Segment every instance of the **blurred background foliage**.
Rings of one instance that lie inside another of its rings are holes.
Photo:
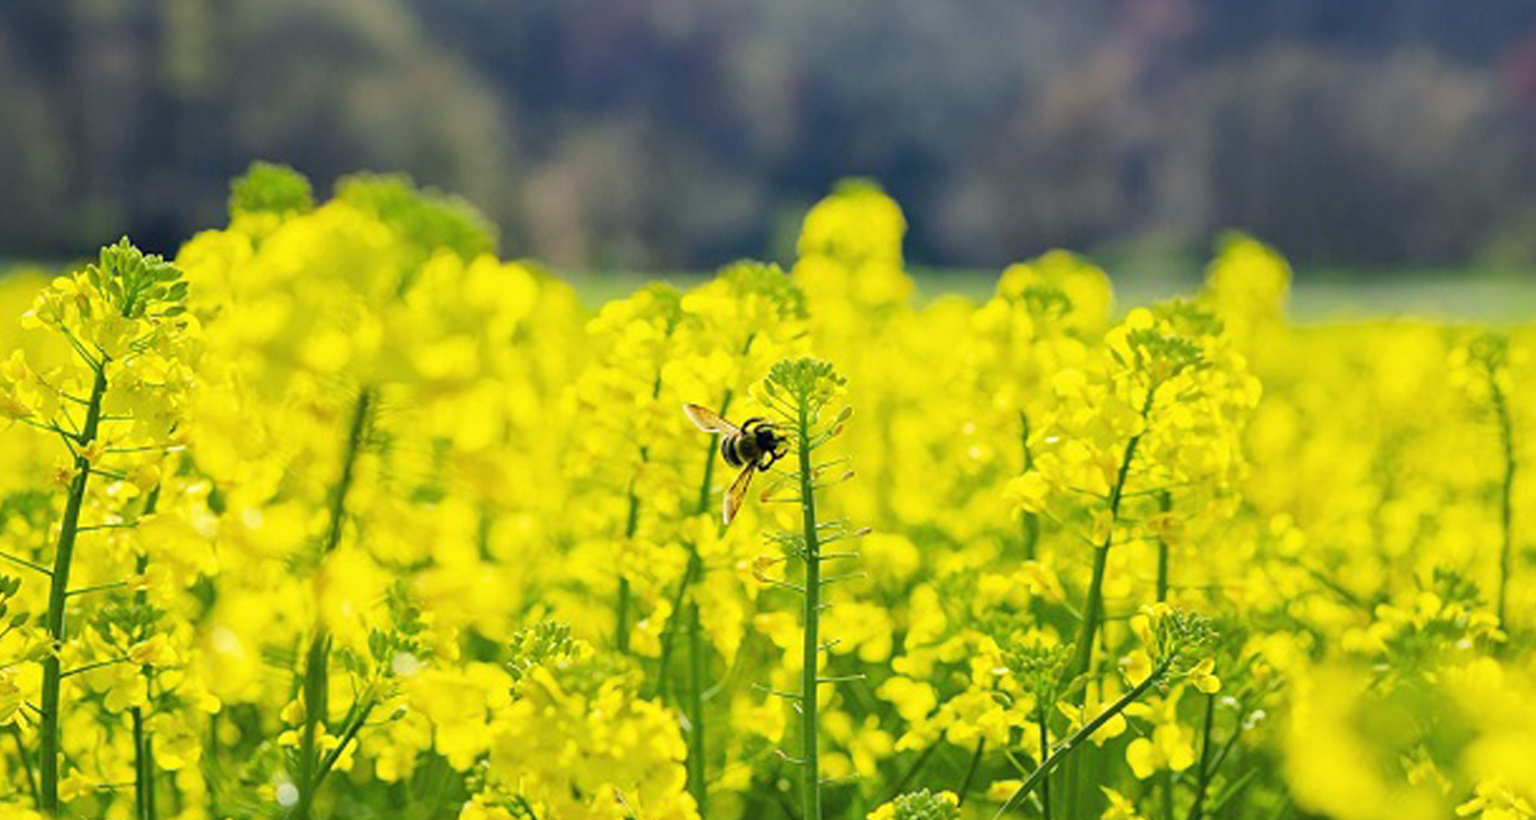
[[[746,255],[789,254],[788,240],[806,207],[849,174],[877,178],[905,207],[913,224],[907,251],[916,265],[993,268],[1055,246],[1170,257],[1205,248],[1220,229],[1242,227],[1276,244],[1307,269],[1526,268],[1536,261],[1536,6],[1527,0],[836,0],[4,0],[0,15],[0,255],[45,258],[76,255],[125,233],[163,252],[223,217],[228,181],[256,157],[289,163],[323,184],[358,169],[399,171],[472,200],[501,227],[503,251],[577,269],[703,269]]]

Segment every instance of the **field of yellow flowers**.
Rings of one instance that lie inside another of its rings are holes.
[[[1273,250],[1241,236],[1223,242],[1188,300],[1117,307],[1105,273],[1061,251],[1006,269],[985,304],[948,296],[919,303],[902,259],[903,214],[878,188],[850,183],[808,213],[792,270],[743,261],[689,292],[657,284],[588,312],[568,286],[531,263],[498,261],[491,231],[470,207],[389,177],[351,177],[320,205],[298,174],[261,164],[234,184],[228,227],[193,237],[171,261],[143,255],[124,241],[72,274],[0,281],[0,695],[0,817],[547,820],[1098,818],[1110,820],[1531,818],[1536,815],[1536,597],[1524,513],[1532,508],[1532,328],[1472,328],[1403,320],[1310,326],[1287,321],[1288,266]],[[746,474],[720,458],[722,440],[690,421],[688,403],[750,428]],[[739,515],[724,527],[721,500],[747,480]]]

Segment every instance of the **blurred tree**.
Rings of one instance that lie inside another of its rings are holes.
[[[1223,226],[1241,225],[1285,246],[1301,262],[1393,264],[1524,258],[1536,203],[1536,12],[1527,0],[1415,0],[1339,3],[1334,0],[951,0],[356,0],[8,0],[0,5],[0,181],[25,194],[0,203],[0,254],[74,254],[126,231],[162,251],[221,214],[227,179],[256,157],[291,163],[323,185],[355,169],[407,171],[423,182],[467,195],[501,225],[510,253],[540,256],[569,267],[705,267],[765,251],[783,226],[845,175],[875,176],[909,209],[909,256],[921,264],[995,265],[1059,244],[1086,248],[1123,236],[1198,243]]]

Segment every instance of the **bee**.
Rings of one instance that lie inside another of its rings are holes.
[[[720,435],[719,449],[722,458],[729,466],[742,469],[724,496],[722,514],[723,523],[728,526],[739,511],[754,473],[769,468],[788,453],[789,441],[779,434],[774,424],[761,417],[748,418],[739,426],[727,421],[718,414],[697,404],[685,404],[684,410],[689,419],[703,431]]]

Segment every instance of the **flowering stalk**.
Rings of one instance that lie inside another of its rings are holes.
[[[957,795],[958,804],[962,806],[970,791],[986,749],[986,739],[984,735],[977,742],[974,752],[968,765]]]
[[[1158,386],[1154,384],[1149,388],[1140,412],[1144,428],[1127,441],[1109,498],[1109,523],[1102,543],[1095,548],[1093,570],[1083,615],[1083,624],[1079,633],[1072,664],[1068,668],[1068,678],[1087,672],[1090,665],[1093,643],[1102,617],[1103,589],[1108,553],[1113,544],[1115,526],[1118,522],[1120,510],[1129,474],[1139,446],[1145,434],[1145,424],[1149,416]]]
[[[40,749],[40,782],[39,809],[46,816],[58,815],[59,807],[60,706],[62,675],[60,654],[66,637],[66,607],[70,574],[80,517],[92,465],[84,452],[96,443],[102,416],[102,402],[108,387],[104,361],[88,361],[94,372],[92,387],[82,428],[73,438],[77,446],[73,463],[74,474],[70,483],[52,570],[46,625],[52,649],[44,659],[39,731]]]
[[[1037,717],[1040,748],[1043,752],[1049,748],[1049,735],[1046,706],[1043,700],[1037,702]],[[1049,779],[1041,780],[1040,787],[1041,810],[1043,820],[1051,820],[1051,811]]]
[[[319,759],[318,734],[324,727],[327,710],[329,652],[331,639],[317,611],[315,631],[307,655],[302,689],[304,700],[304,721],[300,736],[298,797],[293,816],[297,820],[309,820],[315,795],[329,768]],[[348,495],[354,478],[356,462],[362,445],[372,398],[372,389],[364,387],[356,399],[343,456],[341,472],[333,492],[329,518],[321,554],[322,560],[336,549],[341,539]]]
[[[685,709],[689,721],[687,766],[689,790],[694,799],[697,812],[701,820],[707,817],[706,743],[703,700],[704,662],[700,633],[702,629],[699,604],[696,600],[689,603],[689,676],[688,693]]]
[[[1038,514],[1027,510],[1022,513],[1022,521],[1023,559],[1035,560],[1040,527]],[[1021,410],[1020,415],[1022,429],[1021,436],[1023,459],[1023,472],[1028,473],[1034,469],[1035,461],[1029,442],[1031,431],[1029,416]]]
[[[135,754],[135,795],[140,820],[155,820],[157,813],[154,778],[156,770],[152,740],[145,730],[144,710],[136,705],[131,709]],[[157,486],[150,494],[144,508],[143,515],[152,515],[157,508],[160,490]],[[135,573],[142,578],[148,567],[148,555],[142,553],[136,558]],[[145,691],[149,694],[154,674],[152,666],[147,664],[141,667],[141,673],[145,679]],[[148,607],[148,592],[141,587],[134,595],[135,604],[140,607]]]
[[[806,820],[820,820],[822,815],[818,755],[818,655],[820,647],[818,639],[821,580],[821,556],[811,464],[811,427],[809,402],[803,394],[798,402],[796,430],[803,530],[804,589],[801,708],[802,736],[802,817]]]
[[[1169,588],[1169,544],[1165,537],[1159,536],[1157,540],[1158,557],[1156,589],[1156,602],[1161,603],[1166,602]],[[1169,513],[1172,506],[1172,499],[1170,493],[1162,490],[1158,495],[1159,511],[1163,514]]]
[[[1197,770],[1197,784],[1188,820],[1201,820],[1204,800],[1215,767],[1210,765],[1211,749],[1211,735],[1214,716],[1216,698],[1214,694],[1207,694],[1202,737],[1202,748]]]
[[[78,398],[39,379],[37,383],[67,402],[85,406],[84,419],[77,427],[67,410],[43,423],[28,419],[33,408],[12,409],[11,415],[58,435],[71,454],[71,472],[52,568],[35,567],[51,578],[45,624],[50,646],[43,663],[39,719],[39,769],[38,808],[46,817],[59,814],[62,680],[97,666],[93,664],[65,672],[60,658],[67,636],[67,601],[75,593],[68,588],[79,534],[98,527],[81,528],[80,520],[92,472],[116,476],[96,463],[112,452],[102,441],[102,424],[115,420],[137,423],[125,436],[174,428],[172,408],[185,384],[177,379],[174,355],[186,325],[184,301],[188,286],[178,269],[156,256],[145,256],[125,240],[103,249],[98,261],[79,273],[60,278],[41,294],[22,322],[26,326],[48,326],[66,339],[89,373],[91,387],[88,398]],[[108,417],[103,408],[109,389],[108,367],[115,362],[123,364],[128,391],[142,391],[149,385],[134,375],[132,367],[144,363],[164,368],[165,377],[153,387],[166,415],[151,419],[152,413]]]
[[[1488,393],[1486,398],[1498,427],[1504,468],[1499,494],[1501,540],[1498,567],[1496,614],[1500,627],[1507,631],[1507,596],[1513,557],[1513,488],[1517,468],[1513,421],[1506,391],[1506,382],[1509,378],[1509,340],[1507,336],[1489,332],[1477,336],[1462,353],[1475,374],[1485,381]]]
[[[801,725],[801,755],[796,761],[801,766],[802,815],[803,820],[822,820],[822,806],[819,767],[819,729],[818,686],[842,679],[820,677],[818,666],[819,652],[825,648],[819,637],[822,588],[837,579],[822,579],[822,560],[844,556],[824,554],[821,548],[831,541],[852,535],[841,522],[819,522],[817,513],[815,491],[827,485],[818,482],[819,474],[829,465],[812,463],[813,452],[841,431],[842,425],[851,413],[845,407],[829,425],[822,422],[821,412],[846,382],[827,362],[804,358],[775,363],[763,385],[761,400],[775,411],[797,454],[797,465],[793,479],[801,512],[800,532],[784,532],[771,535],[789,557],[799,558],[804,565],[803,586],[797,590],[803,597],[800,691],[793,696],[798,703]]]
[[[707,799],[705,717],[703,703],[704,669],[704,647],[701,635],[702,625],[697,599],[689,602],[690,625],[687,631],[689,675],[688,696],[684,709],[689,722],[688,745],[688,785],[701,820],[708,817]],[[714,452],[718,438],[718,434],[711,436],[697,509],[698,514],[703,515],[709,512],[714,465]],[[703,565],[696,546],[690,542],[688,565],[681,583],[680,600],[703,573]],[[726,390],[719,407],[721,413],[727,412],[733,396],[732,391]],[[662,677],[666,675],[666,659],[671,643],[670,635],[663,653]]]
[[[619,653],[627,655],[630,651],[630,635],[629,612],[631,608],[632,589],[629,577],[621,573],[619,577],[616,601],[615,645]],[[635,479],[631,479],[627,495],[627,508],[624,541],[626,545],[631,544],[638,530],[640,497],[635,490]],[[653,383],[651,398],[653,402],[659,398],[662,384],[659,371]],[[639,450],[639,460],[642,465],[649,461],[649,448],[642,444]]]
[[[1502,627],[1507,627],[1506,616],[1507,591],[1511,570],[1513,547],[1513,489],[1516,473],[1516,463],[1511,416],[1505,394],[1497,379],[1490,371],[1490,383],[1492,400],[1499,425],[1504,462],[1504,473],[1500,491],[1501,534],[1502,538],[1499,565],[1500,570],[1496,614]]]
[[[701,820],[707,817],[707,787],[705,761],[705,718],[702,698],[705,662],[701,620],[697,601],[685,601],[693,585],[703,573],[703,564],[695,544],[690,541],[686,543],[690,555],[673,600],[672,610],[661,636],[658,673],[655,693],[666,699],[673,650],[679,619],[687,615],[687,627],[683,630],[687,637],[689,683],[687,696],[682,705],[689,729],[687,739],[689,749],[687,763],[689,789]],[[719,434],[711,434],[706,451],[705,467],[694,514],[707,515],[710,508],[715,455]],[[721,414],[727,413],[733,396],[732,391],[726,390],[719,405]]]
[[[994,814],[994,820],[1000,818],[1041,784],[1050,771],[1083,742],[1106,723],[1120,713],[1166,675],[1173,664],[1173,657],[1164,660],[1143,680],[1092,720],[1087,723],[1052,751],[1049,755]]]

